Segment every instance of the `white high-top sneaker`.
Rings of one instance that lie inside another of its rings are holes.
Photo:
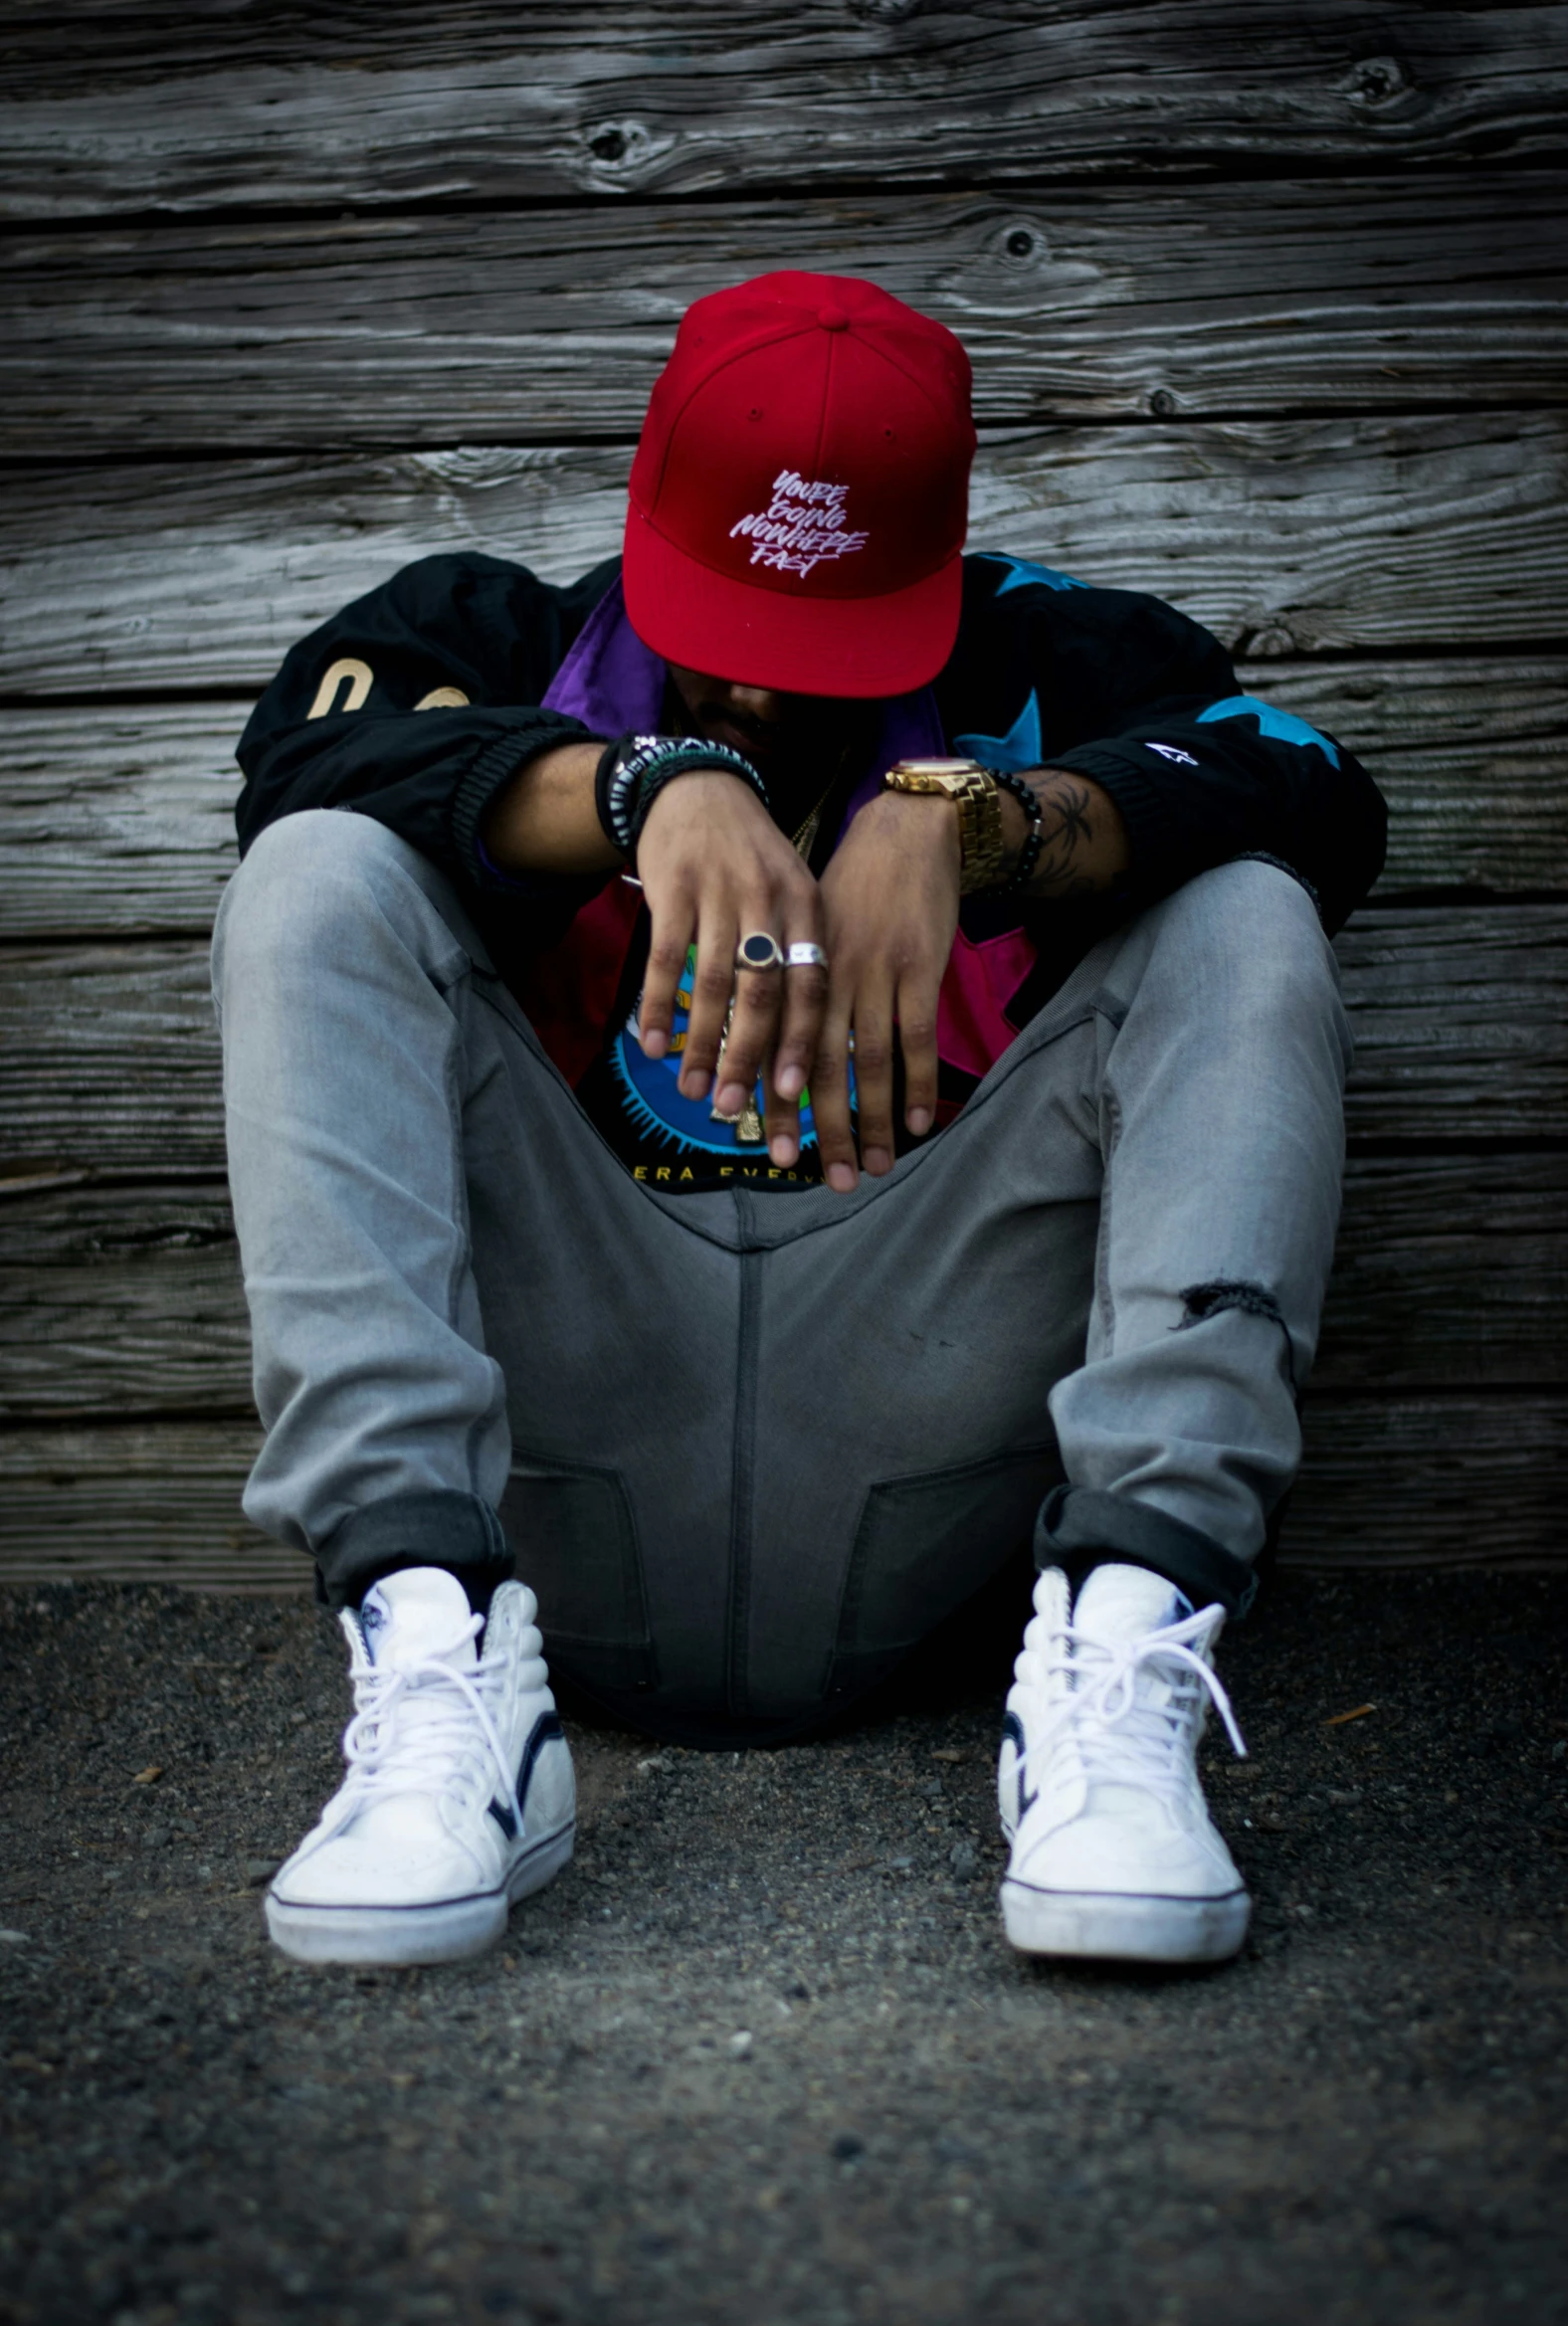
[[[998,1775],[1000,1820],[1013,1848],[1000,1896],[1008,1938],[1022,1951],[1058,1956],[1171,1963],[1223,1961],[1238,1952],[1247,1933],[1251,1902],[1225,1843],[1210,1820],[1195,1767],[1196,1745],[1212,1698],[1239,1756],[1246,1751],[1211,1656],[1225,1614],[1217,1605],[1188,1616],[1174,1585],[1140,1568],[1108,1564],[1090,1571],[1074,1607],[1067,1577],[1055,1568],[1041,1574],[1007,1705]]]
[[[342,1740],[348,1775],[313,1831],[275,1876],[266,1904],[271,1936],[284,1952],[302,1961],[401,1964],[458,1960],[483,1952],[504,1933],[510,1904],[542,1886],[571,1858],[576,1792],[571,1759],[547,1679],[533,1593],[511,1581],[496,1588],[487,1620],[472,1613],[462,1583],[442,1569],[424,1568],[395,1573],[372,1587],[358,1613],[345,1610],[340,1619],[349,1644],[355,1711]]]

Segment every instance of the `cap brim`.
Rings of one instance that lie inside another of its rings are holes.
[[[749,584],[716,572],[670,545],[634,506],[626,528],[623,585],[628,615],[639,638],[668,662],[740,683],[800,694],[869,698],[905,693],[929,683],[943,668],[956,642],[962,599],[962,559],[957,553],[937,572],[894,593],[872,598],[810,596]]]

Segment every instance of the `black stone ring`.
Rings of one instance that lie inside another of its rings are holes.
[[[736,949],[735,964],[737,969],[763,971],[783,967],[785,957],[776,939],[767,931],[753,931],[742,935]]]

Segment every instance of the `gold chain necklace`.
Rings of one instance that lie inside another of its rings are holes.
[[[826,786],[812,809],[792,837],[792,846],[803,859],[808,859],[815,844],[822,814],[830,796],[843,774],[853,746],[848,743],[841,747],[837,762]]]
[[[792,837],[792,846],[803,859],[809,859],[817,837],[821,816],[838,777],[837,769],[814,806]]]

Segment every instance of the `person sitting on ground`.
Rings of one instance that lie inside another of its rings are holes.
[[[841,1717],[1032,1541],[1040,1574],[1000,1744],[1006,1935],[1027,1953],[1174,1962],[1223,1960],[1243,1944],[1250,1901],[1202,1799],[1195,1746],[1211,1703],[1241,1744],[1212,1661],[1299,1463],[1298,1418],[1338,1217],[1348,1037],[1328,940],[1381,869],[1383,803],[1342,745],[1243,692],[1221,644],[1167,605],[964,543],[974,434],[960,342],[871,283],[791,272],[698,299],[655,388],[632,471],[623,557],[562,588],[487,554],[426,557],[293,650],[240,742],[242,858],[214,936],[231,1172],[266,1439],[244,1498],[256,1523],[306,1552],[349,1640],[354,1697],[344,1785],[270,1889],[273,1938],[304,1960],[412,1963],[477,1953],[572,1851],[573,1772],[542,1652],[590,1705],[659,1739],[776,1745]]]

